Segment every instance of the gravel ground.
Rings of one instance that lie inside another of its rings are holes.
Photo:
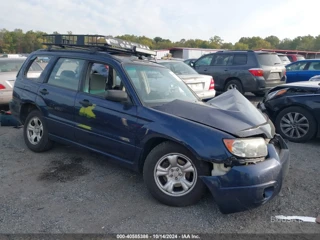
[[[276,215],[294,215],[316,217],[320,212],[320,191],[319,176],[320,158],[320,140],[315,140],[305,144],[288,143],[291,150],[291,167],[280,195],[265,205],[254,210],[228,215],[221,214],[210,195],[205,196],[203,200],[196,205],[183,208],[175,208],[162,205],[152,198],[146,189],[141,175],[120,167],[101,156],[78,148],[56,145],[51,151],[39,154],[34,153],[27,149],[22,137],[22,129],[17,129],[10,127],[0,127],[0,233],[173,233],[316,233],[320,234],[320,224],[289,222],[285,223],[273,222],[272,217]]]

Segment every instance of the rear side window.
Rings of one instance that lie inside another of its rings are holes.
[[[260,53],[262,54],[257,54],[257,57],[260,64],[266,66],[274,66],[278,64],[280,64],[282,63],[280,58],[279,58],[277,54],[272,54],[264,53]]]
[[[39,56],[35,58],[26,70],[25,75],[26,78],[30,80],[37,80],[40,76],[42,72],[46,67],[48,63],[51,58],[52,57],[47,57]],[[47,61],[43,62],[39,59],[43,59],[44,58],[48,60]]]
[[[55,65],[52,71],[48,80],[48,84],[65,88],[72,90],[78,90],[79,80],[80,82],[80,75],[82,71],[83,67],[85,61],[80,59],[76,59],[60,58]]]
[[[246,65],[247,63],[247,55],[245,54],[235,54],[233,58],[233,62],[232,65]]]

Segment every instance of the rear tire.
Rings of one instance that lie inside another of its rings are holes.
[[[281,136],[289,140],[290,141],[299,143],[306,142],[313,138],[317,130],[317,126],[316,122],[314,118],[310,112],[300,107],[293,106],[286,108],[280,112],[276,118],[275,124],[277,132],[279,132]]]
[[[200,200],[206,191],[207,189],[205,185],[199,177],[199,176],[210,175],[210,167],[209,163],[199,161],[186,149],[180,145],[172,142],[164,142],[152,149],[145,160],[143,172],[144,181],[148,189],[155,199],[164,204],[171,206],[181,207],[194,204]]]
[[[43,152],[48,150],[52,148],[53,144],[53,143],[48,137],[48,131],[46,123],[41,113],[37,110],[32,110],[28,115],[25,122],[24,127],[24,138],[25,142],[29,149],[35,152]]]
[[[242,94],[244,94],[244,92],[241,82],[238,80],[231,80],[227,82],[224,89],[226,91],[231,90],[235,88]]]

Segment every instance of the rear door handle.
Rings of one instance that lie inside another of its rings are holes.
[[[48,89],[42,89],[41,91],[40,89],[40,93],[43,95],[46,95],[50,93],[46,90]]]
[[[208,70],[206,69],[202,70],[206,72]]]
[[[87,107],[94,105],[90,102],[91,101],[84,99],[86,100],[83,100],[79,102],[82,106]]]

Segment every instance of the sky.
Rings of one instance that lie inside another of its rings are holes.
[[[226,42],[236,43],[241,37],[259,36],[264,38],[273,34],[281,39],[307,35],[316,36],[320,34],[318,11],[320,7],[320,0],[198,0],[7,0],[1,0],[0,29],[4,28],[11,31],[18,28],[24,31],[32,30],[37,31],[66,33],[71,30],[74,34],[96,34],[117,36],[118,35],[131,34],[153,38],[158,36],[173,41],[178,41],[182,39],[196,39],[208,40],[215,35],[219,36]]]

